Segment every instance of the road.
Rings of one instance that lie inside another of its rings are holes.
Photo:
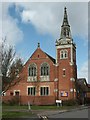
[[[83,109],[81,110],[75,110],[67,112],[54,114],[55,115],[48,115],[48,118],[88,118],[88,109]],[[90,107],[89,110],[90,112]]]

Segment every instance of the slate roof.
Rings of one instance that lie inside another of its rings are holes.
[[[55,65],[56,61],[52,56],[51,56],[46,53],[45,53],[51,60]]]

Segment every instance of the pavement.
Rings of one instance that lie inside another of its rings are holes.
[[[79,106],[78,108],[71,109],[67,110],[69,109],[65,110],[32,110],[32,114],[33,113],[37,114],[38,117],[43,116],[49,116],[57,114],[61,114],[61,113],[74,111],[86,109],[90,108],[90,106],[86,106],[82,105],[83,106]]]

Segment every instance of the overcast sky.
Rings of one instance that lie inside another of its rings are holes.
[[[56,39],[59,39],[60,35],[60,29],[62,22],[63,18],[64,8],[66,5],[67,9],[68,16],[70,27],[71,25],[71,31],[73,39],[76,44],[77,48],[77,61],[78,73],[78,77],[84,77],[88,80],[87,75],[88,77],[88,4],[87,2],[81,3],[83,2],[71,2],[73,3],[67,2],[42,2],[44,3],[36,2],[34,3],[23,0],[21,1],[23,2],[17,2],[13,1],[15,2],[2,2],[4,3],[0,4],[0,8],[2,7],[2,11],[0,10],[0,38],[7,36],[7,43],[12,45],[16,47],[15,48],[19,56],[23,57],[23,60],[26,61],[31,55],[35,50],[37,46],[37,43],[40,42],[41,44],[41,49],[43,50],[55,58],[56,54],[55,49],[55,43]]]

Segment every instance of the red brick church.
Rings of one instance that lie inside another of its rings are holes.
[[[38,47],[37,48],[29,59],[23,67],[22,71],[19,75],[17,81],[18,79],[18,82],[7,90],[6,92],[7,100],[9,100],[14,97],[17,96],[19,96],[20,102],[22,104],[26,104],[29,102],[32,104],[42,105],[55,104],[55,100],[66,100],[75,99],[76,97],[75,81],[77,80],[77,74],[76,55],[76,46],[71,35],[70,25],[69,25],[67,12],[65,7],[64,11],[64,15],[63,22],[61,28],[61,32],[60,37],[57,41],[56,39],[56,59],[55,59],[43,51],[40,47],[40,43],[38,43]]]

